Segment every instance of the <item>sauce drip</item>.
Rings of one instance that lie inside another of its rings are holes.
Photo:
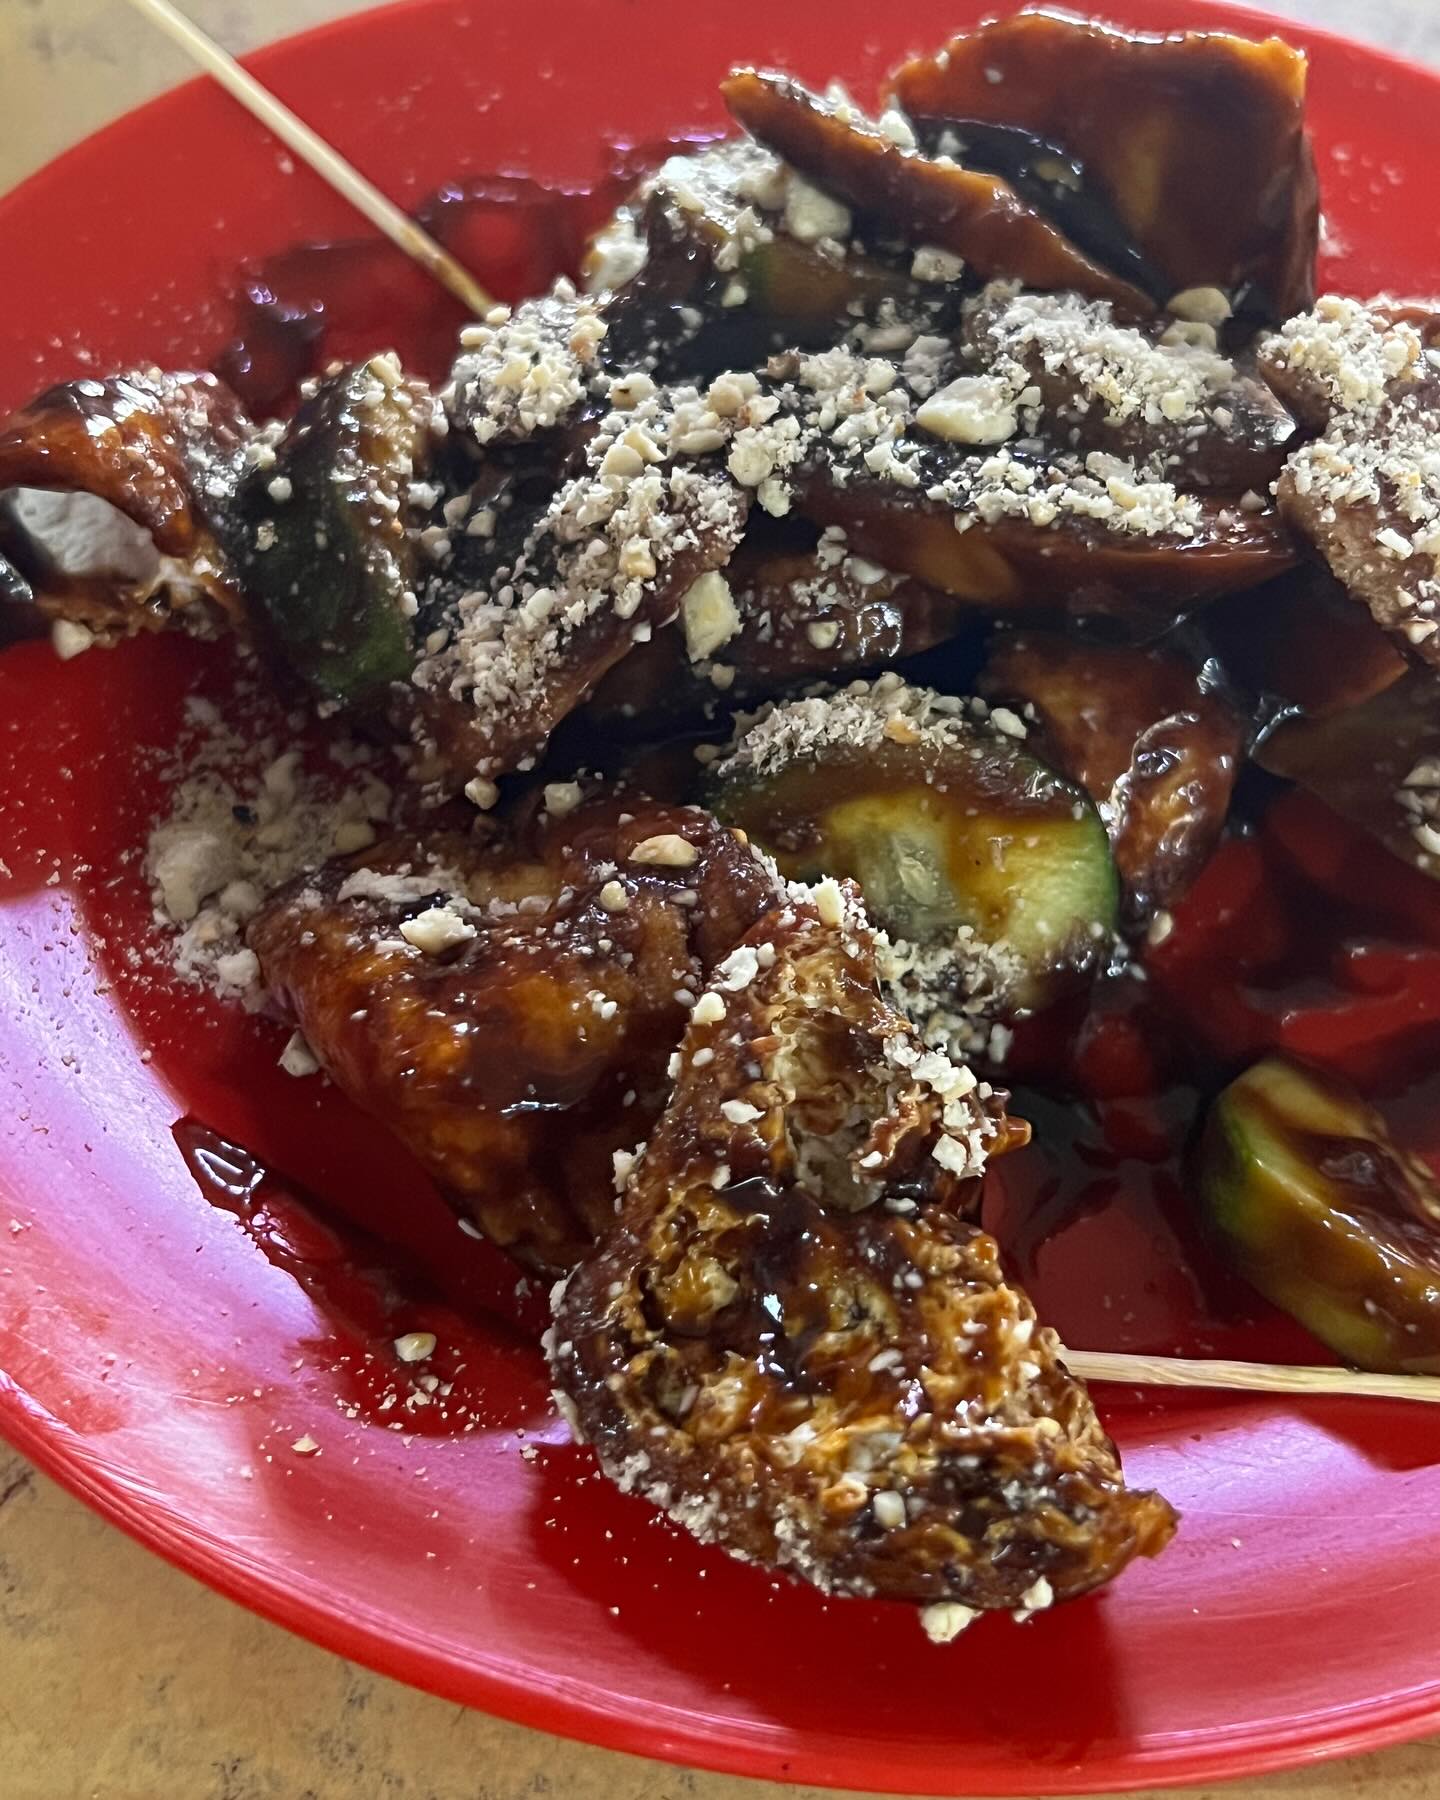
[[[323,1199],[299,1192],[247,1150],[187,1114],[171,1127],[176,1143],[201,1192],[211,1204],[234,1217],[269,1262],[295,1279],[325,1320],[326,1336],[312,1345],[333,1363],[347,1415],[429,1437],[455,1436],[512,1422],[510,1406],[497,1418],[492,1395],[526,1387],[514,1371],[498,1382],[493,1374],[498,1356],[522,1367],[531,1363],[546,1313],[544,1283],[516,1282],[516,1272],[492,1247],[459,1237],[455,1260],[502,1264],[495,1308],[456,1307],[400,1236],[405,1209],[396,1207],[395,1234],[383,1244]],[[434,1334],[434,1351],[414,1363],[402,1359],[395,1345],[415,1333]],[[543,1406],[545,1386],[537,1370],[531,1403]],[[503,1294],[511,1295],[510,1307],[499,1310]]]

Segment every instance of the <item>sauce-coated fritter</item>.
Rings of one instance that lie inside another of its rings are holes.
[[[1310,541],[1345,588],[1413,659],[1440,668],[1440,371],[1440,314],[1431,309],[1326,297],[1308,314],[1291,320],[1262,346],[1261,357],[1269,379],[1322,434],[1293,453],[1276,488],[1282,515],[1294,530]]]
[[[921,1042],[908,1022],[876,996],[872,933],[832,883],[761,920],[719,969],[683,1040],[675,1095],[631,1174],[617,1226],[558,1291],[550,1361],[580,1429],[621,1486],[642,1492],[700,1538],[833,1591],[986,1608],[1036,1608],[1092,1588],[1169,1541],[1175,1516],[1160,1497],[1125,1489],[1116,1452],[1025,1296],[1004,1279],[995,1242],[971,1222],[983,1162],[1029,1135],[1004,1115],[1003,1097]]]
[[[882,122],[867,120],[847,101],[818,96],[787,76],[742,68],[721,85],[723,96],[734,117],[752,134],[822,188],[916,244],[938,246],[959,256],[983,275],[1011,274],[1038,288],[1070,288],[1111,300],[1140,315],[1151,310],[1144,292],[1100,266],[1001,179],[957,164],[952,158],[930,156]]]
[[[152,541],[148,553],[134,568],[116,569],[102,558],[93,574],[75,575],[57,561],[45,536],[24,547],[35,597],[45,611],[111,637],[158,626],[201,600],[200,615],[212,609],[238,623],[245,612],[224,545],[223,516],[234,495],[254,428],[229,390],[207,373],[164,374],[151,368],[96,380],[87,378],[50,388],[0,426],[0,501],[11,488],[67,495],[90,509],[86,525],[94,531],[95,501],[113,508]]]
[[[911,118],[922,146],[946,149],[964,163],[1000,170],[1100,258],[1129,272],[1161,301],[1201,286],[1220,287],[1244,313],[1280,320],[1312,302],[1320,204],[1313,155],[1305,124],[1306,59],[1279,38],[1253,42],[1220,32],[1132,34],[1092,21],[1036,9],[961,34],[936,54],[914,58],[894,73],[893,98]]]
[[[351,1099],[394,1129],[462,1213],[531,1266],[564,1271],[613,1218],[612,1157],[648,1131],[668,1094],[666,1071],[692,999],[718,961],[774,899],[773,878],[736,836],[699,811],[610,798],[541,816],[511,838],[484,845],[466,837],[394,842],[355,865],[335,864],[272,899],[248,931],[270,989],[288,1006],[322,1064]]]

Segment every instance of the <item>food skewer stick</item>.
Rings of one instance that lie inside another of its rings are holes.
[[[1071,1372],[1082,1379],[1141,1385],[1234,1389],[1263,1392],[1384,1398],[1440,1403],[1440,1376],[1371,1373],[1330,1366],[1293,1366],[1231,1361],[1157,1357],[1121,1353],[1066,1351],[1062,1355]]]
[[[458,261],[212,39],[167,0],[129,0],[133,7],[165,33],[232,95],[397,246],[419,264],[476,317],[482,316],[495,302]]]

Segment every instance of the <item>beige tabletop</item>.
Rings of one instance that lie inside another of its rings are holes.
[[[819,1800],[817,1792],[668,1769],[550,1738],[408,1690],[295,1639],[204,1589],[122,1536],[0,1446],[0,1800],[437,1800],[764,1800]],[[148,37],[121,0],[0,0],[0,191],[91,128],[188,73],[177,54]],[[1223,1790],[1233,1800],[1440,1800],[1440,1743],[1429,1743]],[[1440,0],[1269,0],[1271,10],[1352,33],[1440,63]],[[188,12],[239,49],[349,9],[343,0],[188,0]]]

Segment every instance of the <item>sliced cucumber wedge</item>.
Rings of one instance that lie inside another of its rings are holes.
[[[384,356],[327,377],[291,422],[270,466],[251,470],[237,496],[238,534],[236,557],[245,591],[276,659],[327,700],[354,706],[372,698],[390,682],[407,680],[413,664],[413,625],[404,608],[416,581],[416,550],[406,530],[408,485],[421,474],[430,412],[428,396],[419,384],[401,379],[393,358]]]
[[[1194,1190],[1216,1240],[1237,1270],[1267,1299],[1289,1313],[1347,1362],[1373,1371],[1440,1371],[1440,1185],[1426,1165],[1397,1148],[1379,1114],[1348,1084],[1280,1058],[1259,1062],[1224,1090],[1213,1104],[1197,1151]]]
[[[614,284],[619,304],[610,321],[625,339],[645,320],[652,332],[675,329],[669,311],[685,306],[709,315],[703,336],[729,345],[758,332],[756,360],[763,360],[765,347],[826,346],[886,300],[903,302],[951,322],[958,321],[959,300],[912,278],[910,252],[890,254],[798,238],[785,224],[784,209],[790,174],[770,155],[748,139],[731,139],[666,161],[595,238],[587,263],[587,279],[596,290]]]
[[[1030,754],[1016,738],[973,716],[931,710],[943,697],[882,681],[821,700],[794,701],[765,715],[713,769],[706,801],[721,818],[746,830],[793,880],[812,881],[829,874],[858,881],[872,916],[894,937],[926,949],[953,943],[960,934],[1003,952],[1007,1010],[1033,1010],[1097,964],[1116,923],[1117,881],[1105,829],[1089,798]]]

